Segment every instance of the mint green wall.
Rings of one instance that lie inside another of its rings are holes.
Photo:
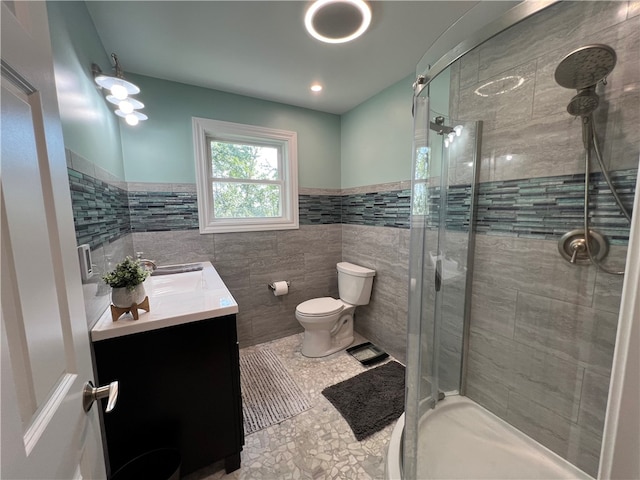
[[[434,78],[429,85],[429,106],[433,115],[441,115],[446,117],[449,122],[449,114],[450,110],[449,106],[450,88],[450,68],[447,68]]]
[[[345,188],[406,180],[411,178],[413,120],[411,115],[412,101],[412,84],[416,76],[411,74],[348,112],[341,117],[341,187]]]
[[[111,72],[111,62],[100,41],[84,2],[47,2],[52,45],[56,85],[64,138],[66,147],[118,177],[124,180],[124,170],[120,136],[119,121],[107,104],[102,93],[96,88],[91,72],[91,63],[97,63],[104,72]]]
[[[428,87],[429,103],[429,117],[432,121],[436,116],[444,116],[446,125],[452,126],[452,120],[449,114],[450,110],[449,106],[450,88],[450,67],[443,71],[431,81]],[[429,175],[432,177],[441,176],[442,164],[440,160],[443,158],[444,142],[444,137],[436,135],[434,131],[430,131],[429,144],[431,148],[431,157],[432,161],[429,162]]]
[[[122,140],[125,163],[125,177],[128,182],[195,182],[195,175],[192,132],[192,116],[294,131],[298,134],[299,187],[340,188],[340,120],[339,116],[257,99],[139,75],[125,74],[128,78],[140,86],[142,92],[137,96],[146,105],[144,110],[150,119],[133,127],[122,126]]]
[[[191,122],[192,116],[298,131],[299,186],[303,187],[324,188],[344,188],[410,179],[412,134],[411,95],[412,74],[342,116],[334,115],[258,99],[132,74],[126,76],[139,84],[142,90],[139,96],[150,119],[131,128],[116,117],[102,94],[94,85],[90,70],[91,64],[96,62],[106,73],[111,70],[111,62],[100,41],[84,2],[48,2],[56,81],[66,147],[115,175],[130,182],[195,182]]]

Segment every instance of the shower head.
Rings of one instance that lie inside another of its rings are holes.
[[[615,66],[617,57],[615,51],[609,46],[602,44],[593,44],[578,48],[563,58],[555,71],[555,79],[558,84],[563,87],[581,90],[591,86],[595,86],[599,81],[603,79],[612,71]]]
[[[591,114],[599,106],[599,98],[595,91],[594,86],[589,88],[585,88],[581,90],[572,98],[567,107],[567,111],[570,115],[577,116],[583,116]]]

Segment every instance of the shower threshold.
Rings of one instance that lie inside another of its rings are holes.
[[[419,436],[417,471],[417,479],[490,479],[519,480],[525,478],[529,480],[568,479],[593,479],[589,475],[466,397],[462,396],[448,397],[425,414],[419,423]],[[397,466],[391,463],[400,462],[399,447],[397,452],[392,451],[394,443],[392,436],[387,459],[387,478],[399,478],[391,472],[399,472]],[[404,414],[400,421],[404,422]]]

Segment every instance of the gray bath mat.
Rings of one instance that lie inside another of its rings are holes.
[[[396,362],[393,361],[369,370],[347,380],[323,389],[322,393],[336,408],[343,416],[359,441],[379,431],[400,417],[404,409],[405,367]]]
[[[311,404],[277,357],[271,350],[266,349],[259,351],[245,354],[240,352],[241,385],[243,405],[244,427],[245,434],[249,434],[281,422],[311,408]]]

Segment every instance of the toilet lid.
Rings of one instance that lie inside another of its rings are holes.
[[[322,297],[313,299],[303,302],[297,306],[297,311],[302,314],[308,316],[325,316],[337,313],[343,309],[344,305],[342,301],[329,297]]]

